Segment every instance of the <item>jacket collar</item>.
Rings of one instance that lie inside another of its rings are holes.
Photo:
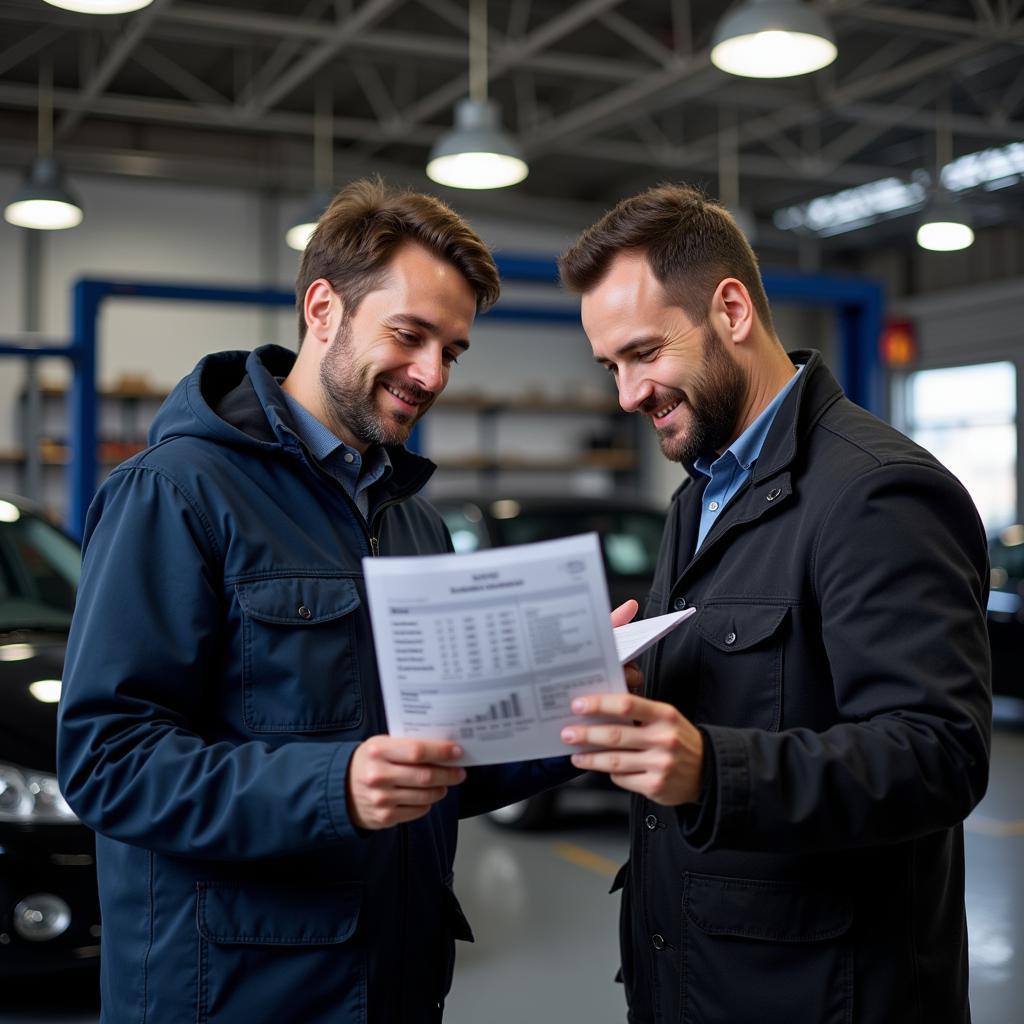
[[[265,345],[250,353],[245,364],[246,374],[239,384],[223,397],[216,409],[218,415],[248,435],[264,443],[277,444],[288,453],[299,457],[320,470],[319,464],[303,441],[278,381],[289,373],[296,357],[294,352],[276,345]],[[404,497],[417,492],[426,484],[437,467],[430,460],[411,452],[402,445],[386,445],[385,450],[394,470],[388,479],[380,484],[379,500],[387,500]]]
[[[786,469],[796,456],[800,443],[828,407],[842,396],[842,390],[816,350],[797,350],[788,354],[794,365],[805,364],[805,368],[778,412],[755,464],[752,477],[755,486]]]

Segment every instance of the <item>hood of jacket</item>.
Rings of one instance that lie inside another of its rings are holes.
[[[177,384],[154,418],[149,431],[149,444],[154,445],[179,437],[197,437],[236,447],[269,453],[284,452],[299,456],[310,462],[315,461],[301,438],[279,383],[292,369],[297,353],[277,345],[267,345],[250,352],[240,350],[219,352],[204,357],[191,373]],[[410,490],[421,488],[436,468],[430,460],[409,451],[402,445],[386,445],[386,449],[397,479],[413,485]]]

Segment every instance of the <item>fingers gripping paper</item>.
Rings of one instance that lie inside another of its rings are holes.
[[[572,697],[589,693],[627,691],[612,629],[602,561],[596,534],[465,554],[363,560],[381,687],[391,734],[457,741],[466,752],[461,764],[487,764],[568,754],[558,736],[563,726],[580,720],[569,711]]]

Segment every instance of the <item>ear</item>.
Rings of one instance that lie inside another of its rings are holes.
[[[305,293],[303,306],[305,322],[307,327],[306,340],[327,344],[331,342],[336,334],[342,311],[342,300],[325,278],[318,278],[310,284]]]
[[[727,332],[726,336],[739,343],[744,342],[749,335],[754,323],[754,308],[748,291],[744,284],[735,278],[726,278],[721,281],[715,291],[711,304],[712,315]]]

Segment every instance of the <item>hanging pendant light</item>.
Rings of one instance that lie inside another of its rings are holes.
[[[713,64],[722,70],[738,76],[760,78],[777,78],[798,76],[819,70],[834,61],[838,53],[834,35],[826,20],[816,11],[798,0],[746,0],[718,22],[713,34],[710,58]]]
[[[936,124],[933,178],[934,186],[933,196],[920,218],[916,236],[917,244],[923,249],[939,252],[961,251],[974,243],[974,233],[960,204],[954,203],[941,184],[941,169],[952,162],[953,154],[952,130],[950,123],[950,98],[947,92],[942,102],[936,104]]]
[[[38,114],[38,155],[25,182],[4,209],[4,219],[13,225],[38,230],[60,230],[74,227],[81,223],[84,215],[81,205],[64,184],[60,167],[52,155],[53,141],[52,106],[52,65],[45,63],[40,71]]]
[[[527,176],[529,169],[515,140],[502,130],[499,106],[487,98],[487,39],[486,0],[474,0],[471,7],[469,61],[470,96],[456,104],[453,130],[443,135],[433,147],[426,170],[428,177],[442,185],[471,189],[488,189],[506,187],[520,182]]]
[[[154,0],[44,0],[51,5],[66,10],[79,13],[103,15],[115,15],[134,12],[150,5]]]
[[[936,203],[923,217],[916,234],[916,241],[921,248],[932,251],[945,252],[962,250],[973,244],[975,233],[962,214],[942,204]]]
[[[314,120],[314,190],[298,216],[290,225],[286,232],[285,239],[287,246],[300,252],[304,250],[320,218],[333,197],[333,99],[330,82],[322,81],[317,93]]]

